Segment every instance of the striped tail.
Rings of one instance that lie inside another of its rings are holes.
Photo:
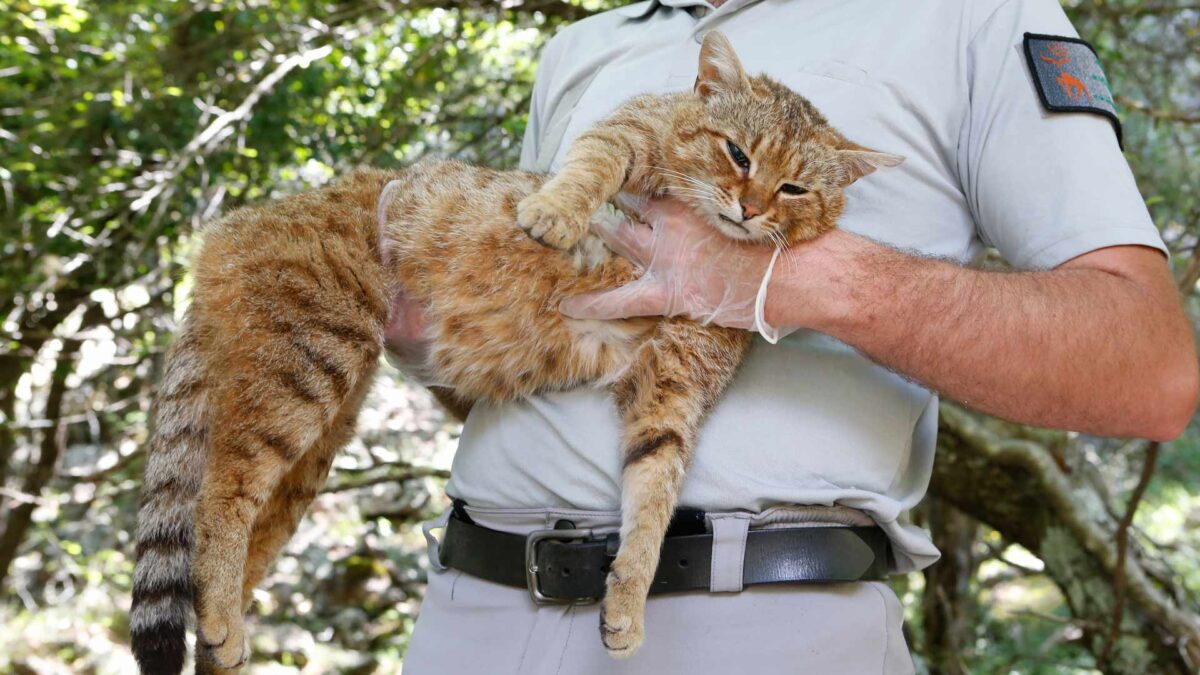
[[[136,566],[132,593],[131,626],[132,649],[143,675],[177,675],[182,672],[186,653],[185,629],[192,613],[193,591],[191,563],[194,546],[194,514],[208,455],[204,368],[190,320],[186,320],[168,358],[165,373],[155,403],[155,431],[149,447],[137,527]]]

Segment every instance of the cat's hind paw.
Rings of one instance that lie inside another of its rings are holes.
[[[576,244],[587,231],[590,214],[567,203],[562,199],[544,191],[539,191],[524,198],[517,206],[517,219],[520,226],[536,241],[547,247],[566,251]]]
[[[242,617],[235,608],[234,613],[224,612],[203,613],[197,619],[197,640],[199,647],[205,651],[204,658],[220,669],[227,670],[237,669],[246,664],[250,656],[250,648]]]
[[[644,640],[644,623],[645,593],[616,579],[610,573],[607,592],[600,611],[600,633],[603,644],[610,655],[616,658],[628,658],[636,652]]]

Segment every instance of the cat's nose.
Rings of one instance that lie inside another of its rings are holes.
[[[752,202],[740,202],[743,220],[749,219],[761,213],[761,209],[757,205]]]

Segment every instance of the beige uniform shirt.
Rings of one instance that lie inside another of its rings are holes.
[[[1096,248],[1122,244],[1162,247],[1107,118],[1084,113],[1048,113],[1041,105],[1020,47],[1024,32],[1076,36],[1056,0],[730,0],[715,11],[703,1],[663,0],[636,4],[581,21],[562,30],[543,51],[521,164],[528,169],[554,171],[572,139],[632,95],[688,90],[695,79],[700,40],[706,31],[718,28],[729,37],[749,72],[766,72],[813,101],[836,127],[854,141],[908,158],[901,167],[879,172],[851,186],[840,227],[899,248],[967,263],[990,243],[1018,268],[1049,268]],[[758,511],[779,503],[842,505],[866,511],[892,536],[901,572],[929,565],[938,555],[926,533],[897,519],[923,497],[930,478],[937,423],[937,398],[932,392],[873,363],[843,343],[819,333],[801,330],[774,346],[758,340],[735,381],[706,423],[681,496],[682,504],[705,509]],[[584,388],[502,405],[477,405],[466,423],[448,492],[480,507],[568,507],[603,510],[619,508],[620,461],[618,417],[607,391]]]

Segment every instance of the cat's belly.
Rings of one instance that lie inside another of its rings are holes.
[[[436,382],[454,387],[460,397],[470,400],[512,400],[537,393],[611,381],[625,368],[658,319],[599,322],[571,320],[556,310],[563,297],[619,286],[637,277],[633,264],[609,251],[598,237],[589,233],[570,251],[551,250],[534,241],[516,224],[516,204],[541,184],[543,177],[518,171],[497,172],[450,162],[425,164],[413,169],[409,182],[397,196],[387,230],[392,271],[406,294],[422,302],[428,309],[431,345],[426,371]],[[448,184],[470,189],[448,190]]]
[[[632,265],[623,259],[585,246],[571,252],[552,251],[528,240],[523,231],[516,230],[517,241],[493,248],[489,270],[461,264],[453,266],[439,283],[431,286],[432,342],[428,365],[437,382],[451,386],[464,399],[512,400],[537,393],[593,384],[604,385],[614,381],[627,367],[658,319],[642,318],[618,321],[573,320],[557,312],[560,300],[571,295],[617,286],[634,278]]]
[[[460,397],[471,400],[511,400],[535,394],[587,385],[605,386],[612,383],[627,369],[655,322],[647,319],[619,321],[578,320],[561,317],[551,304],[549,310],[536,312],[527,307],[510,307],[511,311],[470,315],[461,311],[435,323],[435,338],[430,355],[431,371],[438,382],[452,386]]]

